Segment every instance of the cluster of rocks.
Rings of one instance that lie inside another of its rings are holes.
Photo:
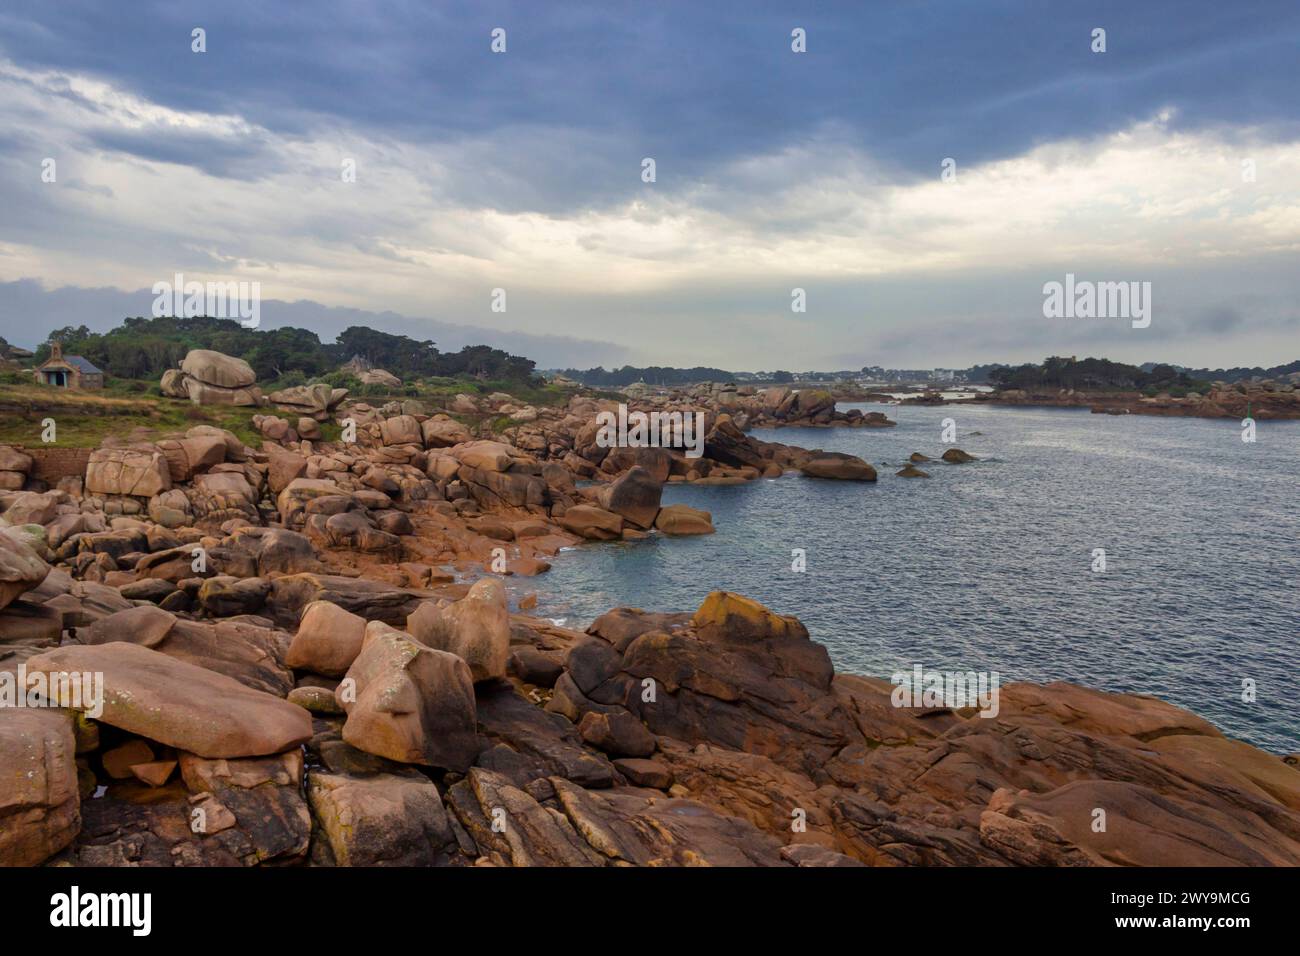
[[[261,406],[270,402],[281,410],[298,416],[300,421],[309,419],[317,423],[327,422],[347,396],[349,390],[322,383],[296,386],[274,392],[267,399],[256,384],[256,373],[244,360],[211,350],[190,350],[178,368],[165,371],[160,382],[160,390],[164,396],[189,400],[195,404],[208,405]],[[393,380],[391,384],[400,385],[399,381],[381,370],[377,374]]]
[[[739,595],[714,591],[693,614],[613,609],[581,634],[509,610],[500,580],[488,577],[452,596],[344,577],[272,571],[276,542],[226,544],[276,589],[258,615],[239,602],[175,610],[48,565],[11,525],[0,536],[0,670],[10,679],[94,673],[103,679],[99,702],[60,697],[63,707],[0,708],[0,863],[8,865],[330,865],[561,866],[660,865],[1295,865],[1300,862],[1300,773],[1292,762],[1225,738],[1204,720],[1152,698],[1101,693],[1065,684],[1005,686],[996,718],[943,708],[898,708],[887,682],[834,673],[828,655],[800,623]],[[1108,812],[1104,831],[1093,826],[1097,806]]]
[[[661,410],[688,409],[707,409],[716,413],[731,415],[742,429],[753,427],[891,427],[897,424],[880,412],[863,412],[856,408],[843,413],[836,409],[837,396],[825,389],[793,389],[788,386],[773,386],[761,389],[748,385],[737,386],[733,383],[704,383],[681,388],[655,390],[641,385],[624,390],[642,405]]]
[[[1215,382],[1204,392],[1192,391],[1180,397],[1163,392],[1151,397],[1135,391],[1104,392],[1071,389],[1043,390],[1007,389],[978,395],[969,401],[1027,406],[1086,407],[1094,413],[1115,415],[1130,414],[1241,419],[1249,415],[1260,420],[1300,418],[1300,392],[1295,383],[1288,381],[1261,380],[1235,383]]]
[[[30,456],[8,446],[0,446],[0,491],[15,491],[20,490],[25,486],[33,466],[33,461]]]
[[[895,474],[899,477],[910,478],[927,478],[931,477],[929,473],[921,469],[918,465],[935,460],[920,452],[915,452],[910,455],[907,463]],[[963,464],[979,460],[976,457],[958,448],[953,447],[945,450],[939,459],[948,464]]]
[[[356,378],[361,384],[395,388],[399,387],[403,384],[399,378],[386,370],[374,367],[370,361],[359,355],[354,355],[351,360],[340,367],[340,371]]]
[[[714,405],[681,401],[635,400],[625,406],[626,413],[703,415],[702,444],[698,457],[692,457],[684,447],[614,447],[602,442],[600,414],[618,415],[620,402],[575,395],[563,407],[526,407],[524,420],[517,417],[500,432],[499,438],[541,459],[560,463],[575,479],[605,481],[634,467],[644,468],[659,482],[710,485],[742,484],[761,478],[775,478],[792,471],[810,476],[875,481],[875,469],[861,458],[756,439],[745,432],[758,423],[744,410],[734,415]]]
[[[336,410],[346,398],[349,393],[347,389],[333,387],[324,383],[295,386],[274,392],[269,396],[270,402],[280,410],[298,416],[299,420],[310,419],[318,423],[330,420]]]
[[[875,479],[875,469],[859,459],[755,440],[741,429],[747,418],[707,406],[704,456],[688,459],[680,449],[601,447],[593,418],[612,405],[576,395],[562,408],[534,407],[496,396],[459,396],[442,412],[415,401],[338,406],[357,430],[351,444],[312,439],[319,417],[256,416],[260,448],[207,425],[162,438],[107,442],[91,454],[85,475],[47,488],[18,449],[1,449],[0,522],[0,685],[36,675],[102,674],[102,708],[60,697],[63,707],[0,708],[0,864],[145,865],[1123,865],[1300,863],[1300,773],[1294,763],[1227,739],[1202,719],[1151,698],[1100,693],[1064,684],[1004,686],[996,719],[946,708],[895,708],[887,682],[836,673],[801,623],[734,593],[712,592],[693,613],[613,609],[582,634],[523,613],[536,598],[524,596],[512,611],[501,576],[542,574],[557,551],[579,542],[712,532],[709,513],[660,501],[668,482],[738,483],[798,470],[809,477]],[[1107,831],[1093,832],[1094,807],[1107,808]],[[945,462],[974,460],[949,448]]]
[[[164,396],[175,398],[187,398],[196,405],[218,405],[256,406],[264,403],[261,391],[256,385],[256,375],[246,361],[216,351],[200,349],[188,352],[178,369],[168,369],[163,375],[159,386]]]

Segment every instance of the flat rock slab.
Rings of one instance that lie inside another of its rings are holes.
[[[155,741],[211,759],[276,754],[307,741],[312,735],[311,717],[305,710],[269,694],[246,687],[235,679],[133,644],[114,642],[96,646],[67,646],[33,657],[28,663],[28,672],[68,672],[102,675],[103,713],[96,719]]]

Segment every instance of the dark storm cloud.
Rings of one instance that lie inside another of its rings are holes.
[[[1276,2],[802,2],[530,2],[106,3],[14,1],[0,11],[0,71],[11,95],[0,106],[0,281],[0,318],[0,335],[32,345],[59,324],[107,325],[148,309],[147,296],[95,286],[141,287],[174,271],[256,271],[288,303],[266,301],[265,321],[314,328],[325,340],[348,324],[370,324],[455,346],[481,340],[557,365],[667,362],[758,367],[788,360],[805,368],[1035,359],[1076,349],[1124,359],[1205,363],[1226,349],[1247,363],[1261,350],[1288,353],[1297,321],[1294,257],[1275,254],[1296,247],[1296,91],[1300,4]],[[1156,284],[1156,322],[1140,337],[1115,325],[1044,323],[1040,285],[1070,270],[1102,279],[1151,278]],[[976,188],[935,201],[940,160],[952,156]],[[510,285],[509,317],[482,316],[487,289]],[[1260,152],[1259,182],[1246,187],[1236,173],[1244,149]],[[356,199],[340,187],[339,159],[358,156]],[[805,317],[789,314],[789,289],[807,285],[813,306]],[[39,181],[44,156],[58,157],[59,187]],[[658,183],[648,188],[639,178],[642,156],[657,159]],[[790,55],[790,29],[807,29],[808,55]],[[508,54],[489,52],[489,32],[508,30]],[[1093,27],[1108,31],[1104,57],[1088,50]],[[206,29],[207,53],[190,52],[193,28]],[[472,325],[475,315],[530,334]]]
[[[330,1],[305,6],[256,2],[107,4],[94,0],[55,3],[23,1],[0,20],[0,50],[18,65],[35,70],[72,70],[99,76],[153,102],[179,110],[239,115],[282,136],[308,135],[323,125],[339,125],[414,142],[479,141],[497,170],[496,179],[465,177],[464,188],[496,193],[498,208],[550,209],[575,203],[603,204],[635,193],[637,163],[646,154],[659,160],[661,182],[688,183],[723,163],[804,140],[832,125],[845,142],[878,158],[896,179],[929,177],[944,156],[968,165],[1020,153],[1039,142],[1104,133],[1172,106],[1186,128],[1232,122],[1295,128],[1294,86],[1276,80],[1293,74],[1300,5],[1276,2],[1036,3],[580,3],[383,3]],[[102,145],[232,175],[258,176],[256,163],[242,169],[218,148],[206,155],[199,140],[161,148],[146,137],[117,137]],[[789,31],[796,25],[808,30],[808,56],[789,56]],[[508,31],[509,53],[493,57],[488,32],[499,25]],[[1105,61],[1089,51],[1090,30],[1107,29]],[[207,54],[190,53],[190,30],[207,30]],[[517,138],[498,134],[513,129],[534,131]],[[471,152],[464,170],[483,169]],[[571,143],[586,140],[592,147],[576,154]]]

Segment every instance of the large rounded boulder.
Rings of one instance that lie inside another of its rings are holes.
[[[256,380],[255,373],[246,361],[213,350],[197,349],[189,352],[181,364],[181,370],[191,377],[209,385],[232,389],[242,388],[253,385]]]
[[[805,476],[827,479],[869,481],[875,481],[878,476],[874,467],[856,456],[832,452],[819,452],[799,467]]]

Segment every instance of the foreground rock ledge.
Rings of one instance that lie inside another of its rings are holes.
[[[340,682],[340,656],[321,653],[322,675],[298,668],[296,698],[340,703],[315,713],[210,669],[221,659],[196,654],[193,664],[123,639],[47,650],[26,660],[30,671],[103,671],[109,693],[98,721],[66,710],[0,712],[7,799],[0,808],[0,862],[9,864],[150,865],[407,865],[482,866],[729,865],[739,866],[976,865],[1300,865],[1300,773],[1293,763],[1223,736],[1208,722],[1155,698],[1099,692],[1063,683],[1004,685],[996,718],[939,708],[897,709],[887,681],[834,673],[827,654],[800,622],[739,594],[709,594],[694,614],[615,608],[579,634],[521,614],[509,615],[509,674],[472,681],[471,662],[376,620],[367,624],[360,654]],[[484,622],[479,614],[450,614],[436,607],[444,645],[483,661]],[[346,616],[335,637],[345,657],[356,650],[355,620]],[[303,617],[323,653],[335,639],[313,611]],[[1093,832],[1096,809],[1106,811],[1106,831]],[[288,639],[261,647],[282,656]]]

